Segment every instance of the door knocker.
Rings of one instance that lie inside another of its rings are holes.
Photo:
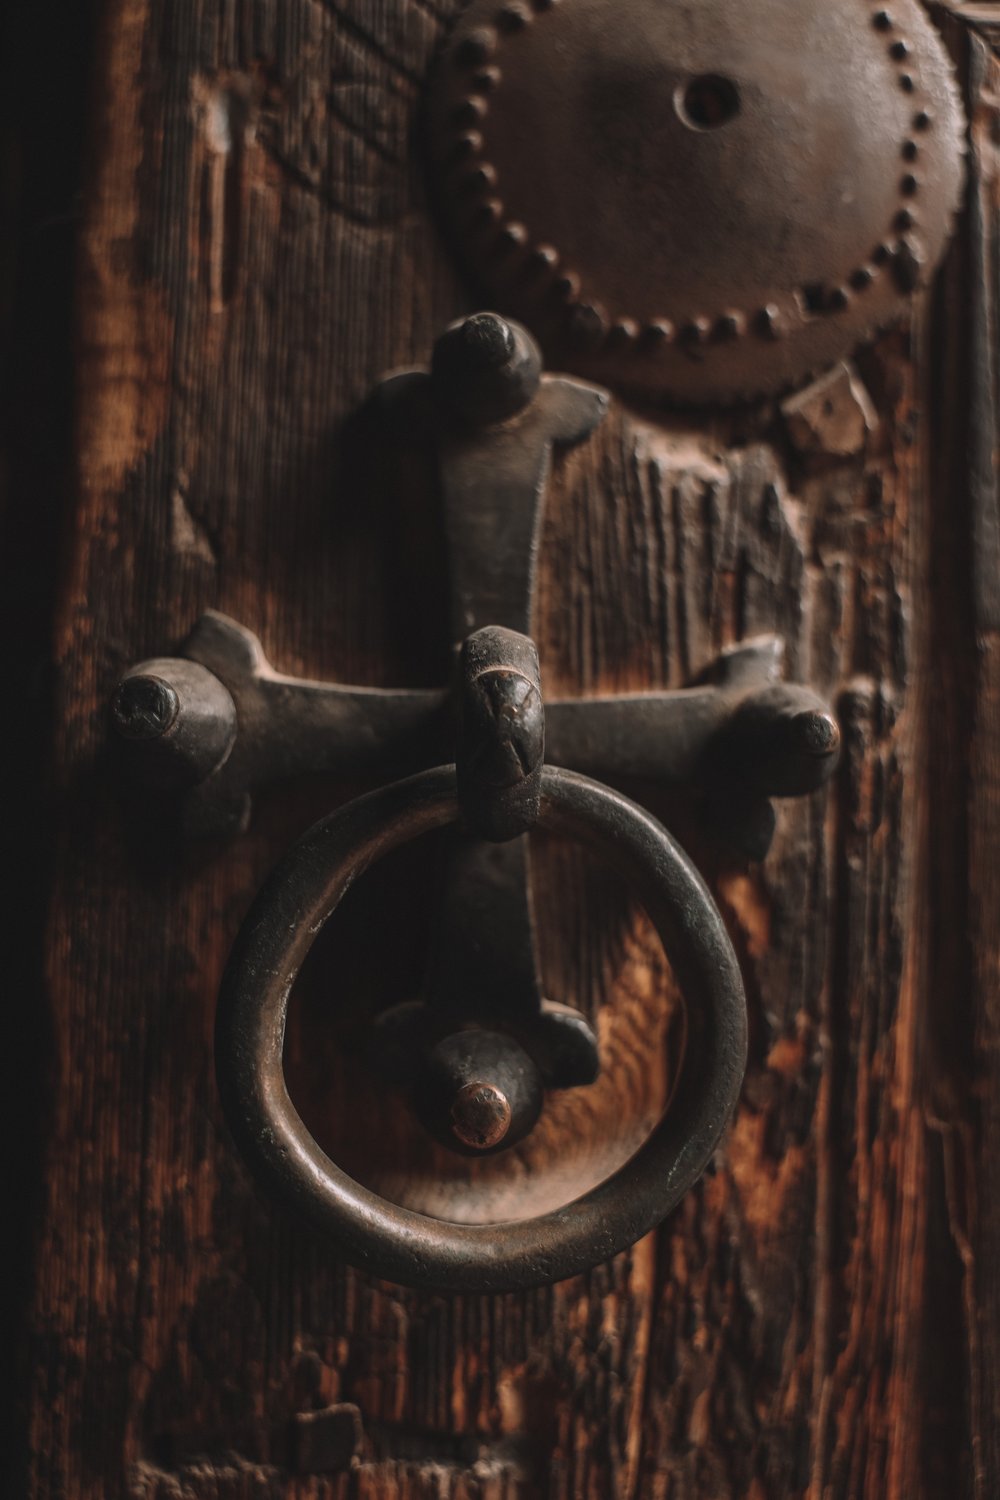
[[[417,409],[436,436],[450,552],[454,634],[462,643],[452,689],[394,692],[301,681],[274,673],[251,634],[218,613],[201,619],[178,658],[149,660],[129,670],[112,695],[112,720],[137,773],[161,786],[183,790],[191,832],[221,832],[242,826],[253,788],[296,772],[389,769],[412,774],[341,808],[306,834],[272,875],[243,926],[224,976],[217,1023],[217,1070],[227,1117],[247,1161],[266,1185],[330,1230],[347,1259],[406,1283],[482,1290],[532,1284],[571,1275],[631,1243],[663,1217],[703,1170],[736,1103],[746,1056],[746,1009],[738,963],[713,899],[687,856],[649,813],[593,777],[626,776],[724,791],[738,837],[759,837],[772,798],[808,793],[823,783],[836,763],[840,735],[827,707],[810,689],[780,681],[781,642],[768,636],[728,650],[691,689],[545,702],[530,634],[536,553],[552,447],[580,442],[602,421],[608,399],[601,389],[542,371],[538,347],[521,326],[484,312],[453,326],[437,343],[430,372],[392,377],[383,399]],[[582,1013],[541,995],[531,914],[526,832],[536,825],[586,841],[630,883],[652,919],[686,995],[685,1060],[666,1115],[638,1156],[599,1187],[560,1211],[505,1226],[447,1224],[390,1204],[341,1173],[310,1136],[288,1097],[281,1068],[285,1013],[297,969],[348,885],[385,852],[429,829],[461,821],[424,1001],[401,1005],[378,1018],[375,1054],[393,1082],[405,1082],[425,1127],[456,1150],[476,1154],[506,1150],[532,1130],[548,1089],[585,1087],[599,1072],[597,1040]]]
[[[256,788],[304,772],[379,775],[384,783],[311,827],[270,876],[241,929],[223,978],[216,1029],[217,1073],[226,1116],[245,1159],[263,1184],[330,1233],[344,1259],[405,1284],[477,1292],[530,1286],[572,1275],[626,1247],[664,1218],[703,1171],[736,1104],[747,1055],[746,1003],[737,958],[711,894],[686,854],[651,814],[605,783],[625,778],[698,789],[730,810],[730,836],[746,854],[763,858],[773,825],[770,799],[812,793],[836,766],[840,731],[826,704],[807,687],[781,681],[782,642],[767,636],[725,651],[688,689],[549,700],[531,637],[536,557],[553,448],[583,443],[603,419],[610,398],[599,386],[543,370],[539,340],[563,368],[650,396],[698,404],[768,394],[830,362],[890,317],[943,250],[960,183],[960,116],[945,53],[915,0],[877,9],[860,0],[819,7],[797,0],[676,4],[472,0],[455,29],[439,67],[428,116],[440,205],[464,254],[507,313],[480,312],[453,325],[437,341],[429,369],[388,377],[379,398],[434,443],[444,508],[456,667],[451,685],[435,690],[376,690],[278,675],[249,631],[217,612],[202,617],[177,656],[141,662],[120,678],[111,703],[112,726],[136,775],[181,796],[191,834],[239,831]],[[529,1136],[550,1090],[588,1087],[601,1069],[597,1039],[586,1016],[541,989],[532,916],[528,833],[537,826],[586,843],[628,883],[649,914],[684,994],[684,1056],[666,1112],[637,1154],[603,1182],[561,1208],[518,1222],[463,1224],[430,1217],[381,1198],[332,1163],[302,1122],[285,1087],[282,1053],[288,999],[304,958],[353,880],[401,843],[448,824],[458,824],[424,998],[392,1007],[375,1020],[371,1053],[435,1138],[470,1157],[503,1152]]]

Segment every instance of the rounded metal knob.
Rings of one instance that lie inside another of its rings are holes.
[[[542,772],[539,827],[588,842],[630,883],[654,923],[686,999],[686,1042],[682,1067],[669,1107],[638,1153],[620,1170],[571,1204],[528,1221],[475,1225],[438,1220],[392,1204],[355,1181],[331,1161],[307,1130],[288,1095],[281,1061],[288,1000],[300,966],[348,887],[374,862],[404,842],[459,818],[455,767],[440,767],[385,787],[342,808],[310,829],[289,852],[262,889],[238,937],[223,979],[216,1029],[217,1072],[224,1108],[237,1143],[261,1182],[331,1235],[345,1260],[403,1284],[456,1291],[497,1291],[543,1284],[575,1274],[628,1246],[660,1222],[702,1173],[735,1106],[745,1066],[747,1039],[745,996],[736,956],[708,890],[687,857],[655,819],[619,793],[579,775],[546,767]],[[451,1099],[452,1121],[459,1131],[500,1130],[504,1113],[500,1099],[481,1094]]]

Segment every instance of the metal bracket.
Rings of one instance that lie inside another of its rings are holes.
[[[397,1071],[470,1022],[501,1027],[531,1058],[541,1082],[559,1088],[593,1080],[598,1066],[594,1034],[579,1012],[543,1000],[534,943],[526,829],[536,813],[544,721],[544,762],[604,779],[691,786],[702,792],[729,836],[750,856],[763,857],[774,825],[769,798],[806,794],[824,782],[836,762],[840,731],[825,705],[809,688],[780,682],[782,642],[767,636],[724,651],[693,687],[669,691],[543,701],[531,629],[538,539],[553,447],[579,443],[601,422],[608,396],[595,386],[541,373],[539,350],[523,329],[492,314],[479,314],[451,328],[438,342],[430,371],[392,376],[379,388],[384,410],[427,432],[438,452],[448,539],[455,643],[464,643],[455,686],[438,690],[368,689],[290,678],[273,671],[256,636],[218,612],[202,616],[178,657],[149,660],[128,670],[111,699],[112,723],[134,775],[183,796],[183,828],[194,836],[234,833],[246,825],[254,790],[308,771],[383,778],[457,759],[465,830],[456,837],[425,1005],[400,1007],[382,1020],[380,1052],[388,1069]],[[511,1127],[493,1140],[479,1099],[465,1121],[449,1121],[451,1143],[479,1151],[513,1143]]]

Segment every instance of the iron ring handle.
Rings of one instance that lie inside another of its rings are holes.
[[[372,1273],[413,1287],[482,1293],[537,1286],[579,1273],[632,1244],[661,1221],[702,1173],[735,1107],[745,1066],[747,1037],[745,997],[738,963],[720,915],[700,875],[660,823],[618,792],[573,772],[543,768],[539,826],[587,841],[626,878],[651,917],[684,993],[687,1016],[685,1056],[669,1108],[637,1153],[610,1177],[570,1204],[532,1219],[479,1226],[445,1222],[390,1203],[348,1176],[327,1157],[298,1116],[284,1082],[282,1052],[288,1001],[294,980],[315,939],[350,885],[374,862],[402,843],[459,818],[455,767],[442,766],[384,787],[347,805],[308,830],[273,872],[258,896],[237,938],[223,978],[216,1026],[216,1065],[225,1114],[244,1157],[261,1183],[334,1237],[345,1260]]]

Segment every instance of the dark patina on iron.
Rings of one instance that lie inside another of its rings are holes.
[[[582,0],[505,4],[471,0],[454,27],[428,93],[429,147],[436,195],[456,250],[504,311],[513,312],[540,337],[551,362],[617,387],[690,405],[736,401],[779,390],[827,367],[896,315],[940,258],[962,187],[963,118],[949,58],[918,0],[895,0],[887,9],[868,0]]]
[[[228,1118],[245,1154],[264,1181],[336,1233],[342,1249],[356,1263],[416,1285],[500,1289],[564,1277],[630,1243],[666,1213],[702,1169],[734,1105],[745,1060],[745,1004],[735,956],[709,893],[687,858],[655,819],[614,790],[554,766],[696,786],[759,829],[771,796],[798,795],[818,787],[836,764],[839,734],[828,709],[810,689],[780,682],[781,643],[770,637],[732,647],[689,689],[546,702],[530,630],[538,539],[553,445],[580,442],[604,416],[608,397],[597,388],[542,372],[538,348],[524,329],[493,314],[478,314],[444,334],[429,372],[395,376],[382,388],[390,406],[411,401],[433,409],[449,543],[457,665],[450,689],[396,692],[301,681],[274,673],[254,636],[219,614],[203,616],[179,658],[142,663],[124,675],[113,695],[112,724],[136,773],[183,792],[193,833],[242,827],[254,787],[304,771],[419,773],[351,803],[309,831],[270,879],[238,939],[223,985],[217,1036],[218,1073]],[[370,1054],[389,1080],[406,1086],[426,1128],[457,1151],[480,1154],[507,1149],[523,1139],[538,1118],[546,1089],[582,1086],[597,1077],[597,1038],[583,1014],[543,996],[535,950],[527,834],[535,826],[582,838],[631,881],[655,923],[685,991],[688,1013],[685,1062],[668,1113],[633,1164],[569,1208],[503,1232],[424,1219],[375,1197],[339,1172],[310,1137],[285,1092],[280,1053],[289,988],[316,935],[357,873],[400,842],[451,822],[457,824],[440,922],[423,1000],[391,1008],[375,1024]]]

